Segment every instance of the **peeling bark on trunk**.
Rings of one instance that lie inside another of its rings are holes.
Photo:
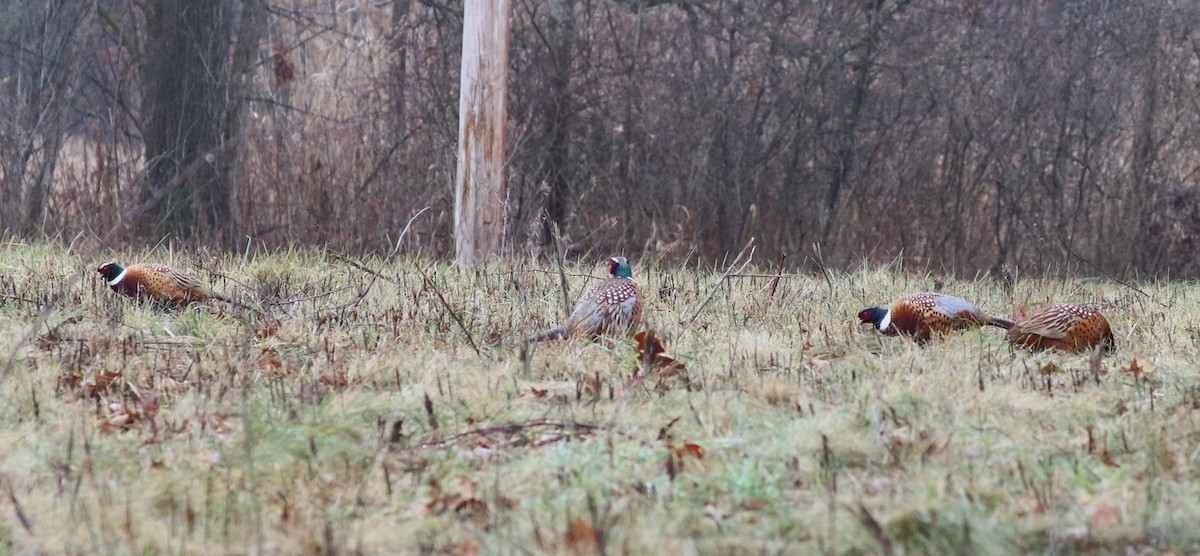
[[[485,256],[498,254],[504,246],[506,188],[504,171],[505,161],[505,134],[509,21],[509,0],[467,0],[465,7],[461,75],[458,161],[455,188],[455,242],[458,262],[469,263]]]

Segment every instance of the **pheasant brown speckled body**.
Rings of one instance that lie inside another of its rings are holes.
[[[137,264],[124,268],[114,262],[102,264],[97,270],[103,276],[112,290],[130,297],[150,299],[161,302],[178,305],[184,305],[194,302],[201,302],[213,299],[232,302],[229,297],[212,291],[196,279],[187,274],[168,266],[159,264]]]
[[[631,268],[624,257],[614,257],[609,260],[611,277],[592,286],[580,298],[568,318],[565,324],[531,338],[531,341],[559,339],[575,335],[587,335],[593,338],[608,335],[629,335],[640,321],[642,308],[642,297],[640,291],[632,278]]]
[[[1110,326],[1106,318],[1093,308],[1086,305],[1066,303],[1055,304],[1028,318],[1015,322],[1008,332],[1008,339],[1015,344],[1035,350],[1052,349],[1070,352],[1087,352],[1098,346],[1108,352],[1115,351],[1115,340]]]
[[[986,315],[974,305],[959,297],[933,292],[922,292],[902,296],[891,302],[886,309],[878,307],[867,307],[858,314],[862,323],[871,323],[884,335],[899,335],[906,336],[918,341],[926,341],[934,335],[961,329],[978,327],[985,324],[1007,328],[1013,324],[1006,320]]]

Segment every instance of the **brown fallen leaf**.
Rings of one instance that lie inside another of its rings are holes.
[[[454,550],[454,554],[458,556],[477,556],[480,552],[480,548],[477,542],[472,539],[467,539]]]
[[[565,534],[565,539],[568,547],[575,552],[580,553],[592,554],[597,552],[599,548],[599,535],[597,531],[587,523],[581,519],[578,518],[571,522]]]
[[[675,448],[675,452],[678,457],[691,456],[701,460],[704,454],[702,448],[697,444],[688,442],[681,447]]]
[[[84,388],[84,393],[86,397],[92,397],[107,390],[123,377],[123,373],[119,370],[109,369],[102,369],[88,375],[83,379],[82,384]]]
[[[753,498],[741,502],[740,506],[744,509],[752,511],[758,511],[766,508],[770,506],[769,501],[761,498]]]
[[[638,344],[638,364],[632,374],[637,377],[648,360],[650,369],[655,372],[661,377],[669,377],[686,372],[686,366],[666,354],[666,350],[654,330],[650,329],[634,334]]]
[[[273,348],[264,348],[260,351],[259,360],[260,364],[267,368],[276,370],[280,369],[284,366],[278,356],[278,352]]]
[[[1141,366],[1137,362],[1136,358],[1133,358],[1130,363],[1127,367],[1121,369],[1121,372],[1124,373],[1132,374],[1136,382],[1138,381],[1145,369]]]
[[[1102,501],[1095,505],[1089,513],[1087,520],[1088,530],[1094,534],[1099,531],[1112,527],[1118,524],[1121,519],[1121,513],[1119,508],[1110,502]]]
[[[122,402],[116,401],[111,401],[105,406],[108,416],[107,420],[99,425],[99,430],[108,431],[123,430],[136,424],[141,419],[142,415],[136,408]]]
[[[634,335],[638,345],[639,358],[644,358],[648,350],[652,351],[653,355],[659,355],[666,351],[654,330],[650,329],[638,332]]]

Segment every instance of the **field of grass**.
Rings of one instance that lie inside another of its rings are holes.
[[[103,259],[174,264],[262,312],[214,304],[178,311],[138,303],[109,292],[93,269],[101,262],[46,245],[5,245],[0,254],[0,553],[664,553],[1194,553],[1200,549],[1200,288],[1188,283],[1138,283],[1147,296],[1111,281],[1021,278],[1009,290],[992,280],[960,281],[890,268],[825,276],[737,277],[714,289],[722,269],[632,264],[646,298],[646,317],[684,368],[640,372],[634,343],[576,341],[541,344],[523,360],[521,338],[557,323],[566,313],[557,266],[512,259],[472,270],[420,259],[350,261],[314,252],[219,258],[170,251],[106,253]],[[923,347],[857,325],[857,310],[903,293],[932,289],[956,294],[1004,316],[1059,300],[1099,303],[1115,328],[1119,351],[1108,358],[1013,351],[994,327],[947,337]],[[566,265],[571,300],[606,268],[598,261]],[[62,296],[37,326],[40,310],[61,288]],[[689,323],[711,291],[711,302]]]

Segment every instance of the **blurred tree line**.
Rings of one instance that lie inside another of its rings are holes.
[[[1200,3],[1163,0],[807,0],[513,0],[509,90],[507,248],[513,252],[552,250],[652,258],[718,258],[755,236],[764,259],[800,262],[819,245],[826,265],[894,260],[962,273],[1014,268],[1036,270],[1086,261],[1114,273],[1200,274],[1194,255],[1200,235]],[[324,245],[351,252],[389,252],[412,214],[433,207],[413,223],[404,248],[450,253],[462,15],[461,0],[12,1],[0,3],[0,232],[9,237],[94,237],[120,222],[127,241],[216,243],[228,246]],[[139,204],[153,207],[129,223],[121,216]]]

